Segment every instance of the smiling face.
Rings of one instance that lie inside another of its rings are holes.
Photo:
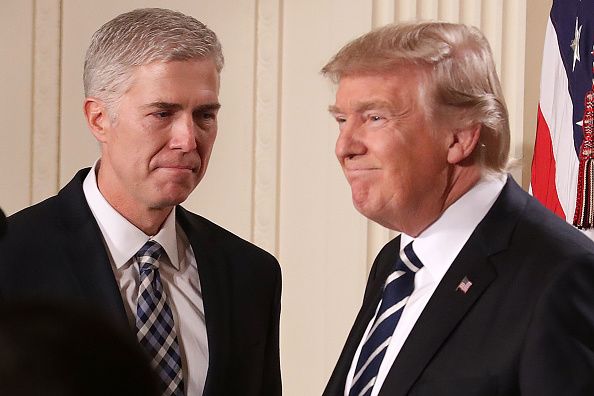
[[[123,94],[115,107],[115,115],[111,116],[103,102],[89,97],[85,103],[85,112],[92,131],[101,144],[102,153],[98,177],[98,185],[101,192],[112,206],[137,226],[140,219],[152,211],[168,214],[172,207],[184,201],[204,176],[217,132],[219,76],[213,61],[209,59],[186,61],[157,62],[137,67],[132,74],[129,89]]]
[[[339,125],[340,132],[336,144],[336,154],[351,188],[354,207],[366,217],[386,227],[415,236],[440,216],[445,207],[450,166],[447,159],[449,143],[445,132],[428,119],[429,108],[422,95],[424,83],[422,74],[411,67],[402,67],[396,72],[377,74],[357,74],[343,76],[339,82],[335,105],[330,108]]]

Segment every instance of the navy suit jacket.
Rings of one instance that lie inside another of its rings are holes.
[[[228,395],[281,395],[281,388],[279,355],[279,325],[281,282],[280,268],[275,258],[266,252],[207,220],[178,206],[177,220],[187,235],[196,257],[203,295],[209,351],[209,365],[203,396]],[[122,326],[129,326],[123,303],[100,231],[83,194],[82,183],[89,169],[78,172],[71,182],[55,196],[9,217],[6,236],[0,240],[0,301],[34,300],[76,302],[105,313]]]
[[[380,391],[379,396],[423,395],[430,396],[462,395],[466,396],[523,395],[527,396],[594,395],[594,243],[543,207],[509,178],[497,201],[475,230],[443,278],[412,330],[395,361]],[[324,392],[324,396],[344,395],[345,380],[356,350],[380,299],[384,281],[399,252],[400,237],[387,244],[378,255],[371,270],[362,305],[335,369]],[[456,288],[465,276],[473,283],[466,294]]]

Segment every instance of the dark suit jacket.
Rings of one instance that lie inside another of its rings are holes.
[[[497,201],[475,230],[447,272],[416,323],[388,374],[379,396],[417,395],[430,396],[461,395],[467,396],[518,395],[594,395],[594,244],[579,232],[544,208],[510,178]],[[376,259],[370,273],[362,306],[334,371],[324,392],[325,396],[343,395],[346,377],[356,349],[380,299],[383,285],[390,267],[398,255],[400,239],[396,238],[383,248]],[[456,288],[465,275],[473,284],[466,294]]]
[[[204,396],[251,395],[281,395],[279,352],[279,325],[281,282],[280,267],[273,256],[205,219],[178,206],[177,220],[187,235],[196,257],[202,289],[209,349],[209,363]],[[121,325],[129,326],[119,289],[115,280],[99,228],[87,204],[82,189],[82,183],[89,169],[81,170],[56,196],[9,216],[7,234],[0,242],[0,301],[40,299],[83,303],[91,309],[103,310]]]

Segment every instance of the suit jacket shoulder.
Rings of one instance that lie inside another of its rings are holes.
[[[210,243],[214,243],[221,248],[231,257],[243,257],[253,265],[277,273],[280,269],[277,260],[268,252],[236,235],[228,230],[203,217],[178,206],[178,221],[190,238]]]
[[[54,300],[65,303],[79,302],[83,304],[90,304],[106,313],[120,323],[127,326],[127,319],[120,295],[101,236],[100,230],[87,204],[82,188],[82,183],[89,169],[80,170],[73,178],[58,194],[8,217],[7,232],[5,236],[0,242],[0,300]]]

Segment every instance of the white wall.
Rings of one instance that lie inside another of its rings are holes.
[[[346,41],[387,22],[417,19],[440,19],[465,22],[482,28],[491,42],[509,106],[512,129],[512,156],[526,161],[513,175],[526,186],[531,153],[544,27],[551,0],[168,0],[88,1],[62,0],[2,0],[0,16],[0,85],[0,119],[4,121],[0,133],[0,204],[9,214],[53,194],[70,179],[77,169],[91,164],[98,155],[97,145],[87,131],[82,115],[82,61],[92,32],[113,16],[137,7],[162,6],[192,14],[215,30],[223,43],[226,63],[222,78],[220,129],[207,177],[185,205],[274,253],[282,264],[284,279],[282,325],[282,367],[286,396],[319,395],[337,358],[360,303],[369,266],[378,249],[394,234],[365,220],[352,209],[349,190],[332,152],[337,131],[325,108],[333,102],[333,87],[318,74],[321,67]]]

